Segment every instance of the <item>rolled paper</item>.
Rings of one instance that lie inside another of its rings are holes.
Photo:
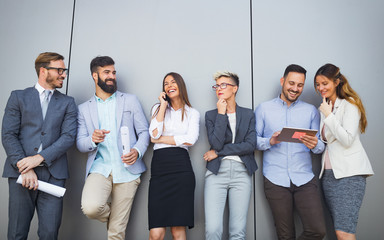
[[[122,126],[120,130],[121,134],[121,138],[123,150],[123,153],[124,155],[130,152],[130,143],[129,134],[129,130],[127,126]],[[125,163],[124,162],[124,167],[129,167],[129,165]]]
[[[38,180],[38,190],[42,191],[55,196],[58,197],[63,197],[65,193],[66,189],[62,187],[42,181]],[[17,180],[16,182],[20,184],[22,184],[22,175],[20,175]]]

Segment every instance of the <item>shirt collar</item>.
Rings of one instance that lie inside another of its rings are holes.
[[[284,100],[280,99],[282,98],[280,97],[281,93],[277,96],[276,101],[282,104],[283,105],[287,105],[287,104]],[[296,101],[291,103],[291,106],[295,106],[296,104],[300,102],[300,101],[298,98]]]
[[[104,101],[105,100],[103,100],[97,96],[95,95],[97,94],[94,95],[96,102],[101,102],[99,103],[114,101],[112,100],[116,99],[116,92],[114,93],[108,98]]]
[[[51,92],[51,94],[53,94],[55,90],[56,89],[51,90],[53,89],[44,89],[41,85],[37,82],[35,86],[35,87],[39,93],[39,95],[42,95],[44,91],[45,90],[47,90]]]
[[[168,106],[171,111],[175,111],[175,112],[180,111],[183,109],[181,108],[177,110],[174,110],[172,106],[168,103]],[[189,112],[190,108],[189,106],[185,104],[184,107],[185,112]]]

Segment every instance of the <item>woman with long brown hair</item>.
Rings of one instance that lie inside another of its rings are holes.
[[[367,120],[365,110],[361,100],[357,93],[352,89],[348,81],[337,66],[328,63],[318,69],[314,79],[314,86],[317,92],[323,97],[323,101],[320,106],[321,118],[320,130],[322,139],[327,145],[322,157],[322,167],[320,175],[322,179],[323,190],[327,206],[330,211],[334,223],[334,227],[338,240],[352,240],[356,239],[356,228],[358,219],[358,215],[365,192],[367,176],[373,175],[373,171],[369,160],[360,140],[360,133],[364,133],[367,125]]]
[[[148,210],[150,235],[149,239],[164,239],[166,228],[170,226],[173,239],[186,239],[186,225],[191,229],[194,225],[194,200],[195,178],[187,148],[191,146],[197,141],[199,133],[199,123],[200,115],[198,111],[192,108],[189,101],[185,83],[181,75],[177,73],[171,72],[166,75],[163,80],[163,89],[158,98],[160,103],[155,105],[152,110],[152,118],[149,130],[151,140],[154,144],[154,151],[151,166],[151,176],[149,190],[149,195]]]

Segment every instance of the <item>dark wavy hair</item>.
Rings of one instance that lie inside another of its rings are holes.
[[[165,92],[164,82],[165,82],[166,77],[171,76],[173,77],[178,87],[179,91],[179,96],[183,105],[182,108],[182,122],[184,119],[185,109],[185,105],[192,107],[189,101],[188,95],[186,87],[184,80],[181,75],[175,72],[171,72],[169,73],[168,73],[164,76],[162,84],[163,87],[162,88],[163,92]],[[152,116],[152,118],[156,117],[159,111],[160,107],[160,104]],[[172,107],[172,103],[170,102],[169,103]]]

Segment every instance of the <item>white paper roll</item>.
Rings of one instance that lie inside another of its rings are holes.
[[[122,126],[120,130],[121,134],[121,138],[123,150],[123,153],[124,155],[130,152],[130,143],[129,134],[129,130],[127,126]],[[125,163],[124,162],[124,167],[129,167],[129,165]]]
[[[63,197],[65,193],[66,189],[62,187],[58,186],[42,181],[38,180],[38,190],[42,191],[55,196],[58,197]],[[20,175],[17,180],[17,183],[22,184],[22,176]]]

